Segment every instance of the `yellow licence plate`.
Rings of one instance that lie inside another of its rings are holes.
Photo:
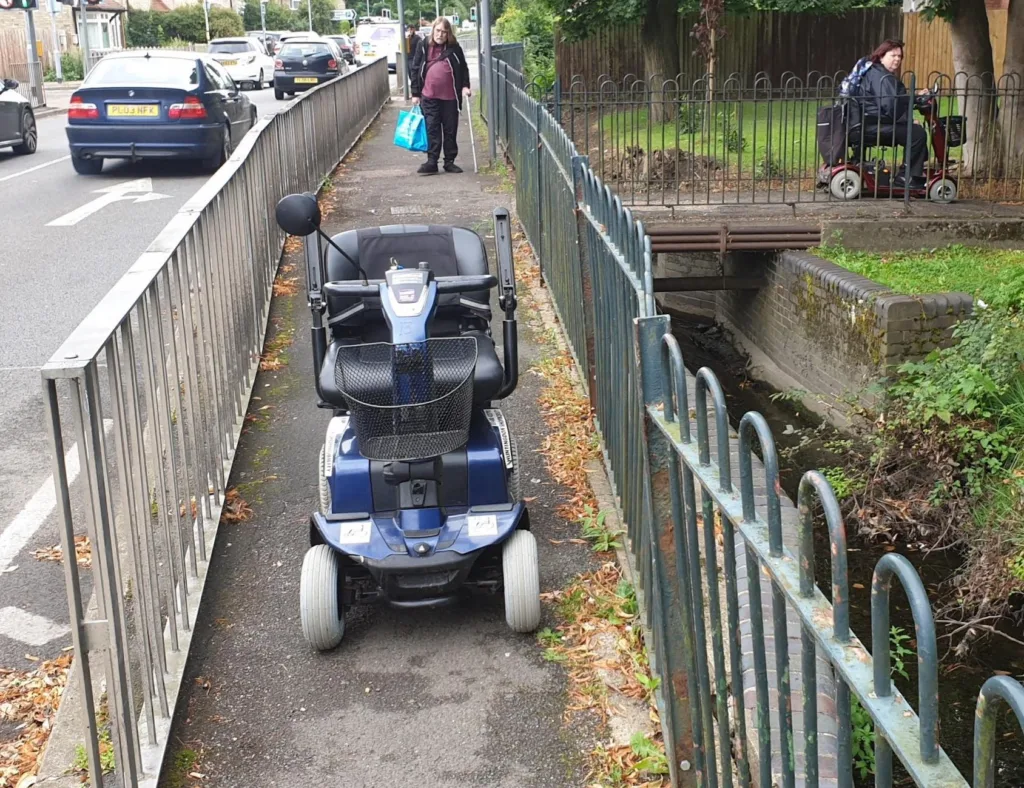
[[[221,65],[224,66],[233,66],[237,65],[237,60],[223,60],[225,61],[221,61]]]
[[[160,105],[147,104],[125,105],[114,104],[107,106],[107,117],[160,117]]]
[[[295,83],[300,84],[315,84],[319,81],[314,77],[296,77],[294,80]]]

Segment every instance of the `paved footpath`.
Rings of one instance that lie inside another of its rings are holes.
[[[317,500],[315,465],[330,413],[316,408],[304,290],[275,301],[272,331],[295,330],[286,369],[258,377],[251,412],[261,416],[242,438],[231,484],[241,488],[254,513],[250,521],[222,526],[194,644],[169,758],[187,764],[193,751],[202,755],[194,770],[207,776],[201,785],[214,787],[308,785],[438,788],[476,786],[584,786],[583,754],[595,744],[564,724],[567,679],[561,667],[544,661],[534,637],[507,630],[500,598],[482,598],[449,610],[395,611],[385,607],[361,608],[348,620],[344,643],[334,653],[315,654],[302,639],[298,606],[300,565],[308,543],[308,517]],[[334,180],[333,213],[324,221],[327,232],[392,223],[452,223],[475,229],[486,237],[494,266],[491,214],[495,206],[513,207],[513,194],[500,190],[496,177],[474,176],[465,125],[460,131],[462,175],[415,176],[421,156],[394,148],[391,139],[401,101],[389,106]],[[546,433],[537,402],[541,378],[526,371],[541,352],[521,324],[519,389],[502,406],[519,441],[525,496],[531,499],[531,523],[539,545],[542,591],[553,591],[593,565],[588,547],[548,542],[576,535],[577,526],[558,519],[553,511],[566,493],[550,480],[538,450]],[[299,254],[292,253],[284,263],[299,264],[293,273],[303,280]],[[555,623],[548,608],[542,627]]]

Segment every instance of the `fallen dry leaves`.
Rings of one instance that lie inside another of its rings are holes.
[[[33,669],[24,671],[0,668],[0,723],[13,726],[13,738],[0,744],[0,788],[26,788],[34,784],[41,754],[46,743],[65,687],[72,660],[71,652],[67,652],[53,660],[44,661]]]
[[[569,675],[569,704],[566,711],[566,722],[570,724],[574,715],[585,710],[597,713],[603,721],[609,718],[611,697],[616,693],[648,703],[653,722],[658,720],[652,694],[653,684],[639,624],[636,598],[615,562],[606,562],[599,570],[580,575],[565,589],[542,595],[545,600],[555,604],[563,623],[555,628],[554,633],[542,632],[538,639],[547,647],[546,658],[565,665]],[[629,745],[598,747],[591,755],[591,778],[595,785],[604,785],[602,778],[615,774],[617,785],[654,787],[668,784],[661,775],[649,773],[648,769],[656,758]],[[663,756],[663,747],[659,734],[645,743]]]
[[[87,535],[80,535],[75,537],[75,543],[76,561],[79,566],[85,568],[92,568],[91,543]],[[63,562],[63,553],[62,548],[60,544],[49,547],[37,549],[32,554],[37,560],[46,561],[53,561],[59,563]]]
[[[558,507],[557,513],[564,518],[575,522],[585,515],[588,505],[592,510],[597,508],[589,482],[587,466],[590,461],[598,457],[599,447],[589,400],[579,392],[569,372],[573,361],[568,352],[563,351],[541,362],[533,371],[545,379],[545,385],[539,399],[543,417],[550,429],[542,444],[541,452],[545,458],[547,468],[556,481],[571,491],[572,499]]]
[[[243,522],[251,518],[253,511],[247,502],[243,499],[235,488],[233,488],[227,491],[221,517],[223,522],[234,523]]]

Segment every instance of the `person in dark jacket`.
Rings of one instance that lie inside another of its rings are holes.
[[[414,104],[420,104],[425,119],[428,142],[427,161],[418,168],[420,175],[432,175],[438,173],[438,162],[443,148],[445,172],[461,174],[462,170],[454,163],[458,153],[456,138],[463,98],[471,96],[469,70],[465,55],[457,40],[449,20],[439,16],[433,23],[429,39],[422,42],[415,53],[411,77],[411,91]]]
[[[413,72],[413,65],[417,51],[420,47],[422,43],[418,27],[413,24],[409,24],[407,28],[405,36],[407,75],[410,81],[411,86],[411,76]]]
[[[888,146],[899,145],[906,151],[903,171],[897,174],[895,183],[902,186],[905,182],[906,160],[909,156],[910,184],[914,189],[925,186],[924,165],[927,155],[927,135],[923,127],[917,123],[908,124],[908,116],[913,110],[913,102],[898,75],[903,58],[903,45],[901,41],[887,39],[869,56],[872,64],[861,78],[857,103],[862,143]]]

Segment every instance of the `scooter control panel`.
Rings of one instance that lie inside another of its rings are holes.
[[[426,304],[430,271],[418,269],[390,269],[385,274],[390,302],[395,315],[399,317],[415,317],[421,315]]]

